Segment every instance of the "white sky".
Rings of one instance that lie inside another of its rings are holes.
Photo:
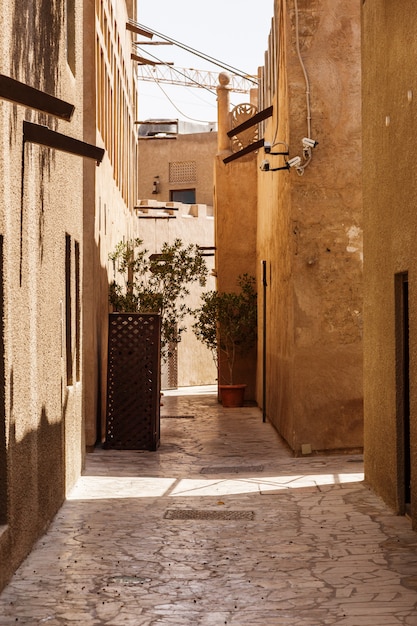
[[[258,67],[264,64],[264,53],[267,48],[273,10],[274,0],[211,0],[207,2],[200,0],[138,0],[138,22],[143,25],[244,72],[248,74],[257,74]],[[139,81],[139,116],[141,120],[152,118],[169,118],[212,122],[217,120],[216,95],[200,88],[181,87],[163,84],[159,87],[153,83]],[[138,54],[154,58],[144,53],[148,52],[163,61],[172,62],[178,67],[220,72],[222,69],[175,46],[144,46]],[[249,96],[231,93],[231,103],[249,102]],[[138,36],[143,42],[147,40]],[[160,87],[167,93],[166,97]],[[174,104],[170,104],[169,97]]]

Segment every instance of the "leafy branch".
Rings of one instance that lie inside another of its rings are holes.
[[[189,284],[198,282],[200,286],[205,286],[208,272],[204,257],[196,244],[190,244],[185,246],[180,239],[176,239],[173,244],[164,243],[159,254],[150,254],[143,246],[143,241],[138,238],[125,242],[119,242],[109,259],[113,261],[118,278],[109,285],[109,300],[116,312],[152,312],[161,314],[161,346],[162,358],[166,360],[172,352],[172,348],[181,340],[181,334],[187,329],[183,322],[187,314],[192,312],[185,302],[190,293]]]
[[[203,305],[194,312],[196,321],[193,325],[193,330],[197,338],[211,350],[216,366],[218,366],[219,353],[223,353],[226,357],[229,373],[229,379],[228,384],[233,384],[233,371],[237,354],[245,354],[255,345],[257,334],[257,295],[255,289],[255,278],[247,274],[242,274],[238,279],[239,293],[210,291],[202,295]]]

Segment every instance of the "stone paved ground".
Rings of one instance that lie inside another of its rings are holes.
[[[224,624],[243,626],[378,626],[417,625],[417,537],[406,518],[395,516],[363,483],[361,456],[338,456],[293,458],[270,424],[263,422],[258,408],[222,409],[214,395],[168,395],[164,399],[161,424],[161,446],[157,452],[119,452],[100,449],[88,456],[85,473],[50,528],[0,596],[0,625],[157,626],[220,626]]]

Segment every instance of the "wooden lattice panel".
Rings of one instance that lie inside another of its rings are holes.
[[[109,317],[106,431],[105,447],[128,450],[155,450],[159,444],[160,422],[160,316],[152,314],[128,313],[111,313]]]
[[[178,162],[169,162],[169,183],[195,183],[197,180],[197,165],[195,161],[182,161]]]

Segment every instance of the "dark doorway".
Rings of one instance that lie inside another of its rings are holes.
[[[398,451],[399,506],[401,514],[410,513],[411,505],[411,463],[410,420],[410,392],[409,369],[409,302],[408,273],[396,274],[396,351],[397,355],[396,372],[397,417]]]

